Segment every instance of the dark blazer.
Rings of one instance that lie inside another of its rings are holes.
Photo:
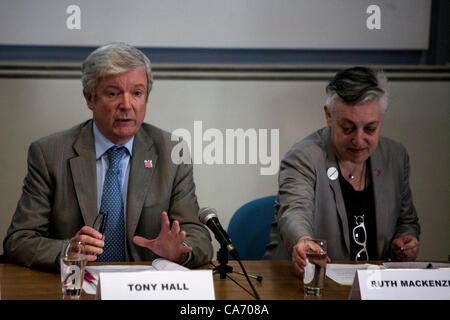
[[[35,267],[58,270],[56,260],[61,249],[63,240],[70,238],[85,225],[92,226],[97,213],[96,162],[93,131],[93,120],[89,120],[68,130],[48,136],[32,143],[28,153],[28,171],[24,181],[23,192],[4,241],[4,250],[9,262]],[[128,251],[131,261],[150,261],[158,257],[148,249],[137,246],[132,242],[133,236],[138,235],[151,239],[156,238],[160,231],[161,213],[166,210],[171,221],[176,219],[187,235],[185,242],[193,248],[193,259],[187,266],[191,267],[207,263],[212,258],[212,246],[209,232],[198,219],[198,206],[193,178],[193,166],[188,164],[174,164],[171,159],[172,148],[177,142],[171,141],[171,134],[144,122],[135,137],[130,165],[127,199],[126,228]],[[152,168],[145,168],[144,160],[152,160]]]
[[[324,127],[294,145],[281,162],[279,177],[279,193],[276,202],[276,218],[273,224],[269,243],[266,250],[265,259],[289,259],[293,248],[299,238],[306,235],[317,238],[328,240],[328,256],[332,259],[350,260],[350,235],[345,206],[340,186],[339,179],[332,180],[327,177],[327,169],[331,167],[338,168],[330,137],[330,131],[328,127]],[[378,256],[374,259],[388,259],[390,255],[390,245],[393,239],[409,234],[419,238],[420,228],[409,185],[409,159],[406,149],[400,144],[390,139],[380,136],[377,148],[370,157],[371,173],[371,181],[373,185],[375,205],[377,246]]]

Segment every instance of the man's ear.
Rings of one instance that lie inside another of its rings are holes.
[[[83,94],[86,101],[86,103],[89,109],[93,110],[94,108],[94,99],[93,95],[88,92],[85,90],[83,90]]]
[[[331,127],[331,113],[328,107],[328,106],[325,105],[324,108],[325,115],[326,121],[328,126]]]

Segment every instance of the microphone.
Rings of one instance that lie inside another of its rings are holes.
[[[218,253],[218,260],[220,264],[217,268],[211,263],[214,267],[214,272],[219,272],[221,279],[229,278],[238,284],[238,283],[226,274],[232,272],[233,268],[227,265],[228,260],[228,256],[227,252],[234,258],[237,260],[254,294],[253,296],[258,300],[260,300],[260,296],[255,289],[245,269],[235,248],[231,242],[231,239],[221,225],[218,219],[217,212],[214,208],[205,207],[200,209],[198,215],[201,222],[207,226],[214,234],[221,247]],[[257,277],[257,281],[262,281],[262,277]],[[240,285],[245,290],[250,294],[251,294],[248,290]]]
[[[231,240],[226,232],[221,225],[218,219],[217,212],[214,208],[206,207],[199,210],[199,218],[202,223],[208,226],[208,227],[214,234],[216,239],[230,254],[233,257],[237,260],[241,260],[234,246],[232,245]]]

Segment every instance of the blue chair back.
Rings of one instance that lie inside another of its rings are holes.
[[[269,196],[260,198],[247,203],[242,206],[235,212],[230,221],[227,232],[233,244],[237,250],[241,259],[244,260],[261,260],[266,250],[266,245],[269,241],[272,221],[273,221],[275,212],[274,203],[277,196]]]

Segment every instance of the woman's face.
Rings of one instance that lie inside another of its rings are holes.
[[[327,123],[331,131],[331,138],[337,157],[340,161],[350,161],[354,163],[362,163],[368,159],[377,147],[379,135],[383,119],[380,109],[379,101],[371,101],[352,106],[348,105],[338,100],[335,104],[333,112],[330,112],[327,106],[325,106],[325,112]]]

